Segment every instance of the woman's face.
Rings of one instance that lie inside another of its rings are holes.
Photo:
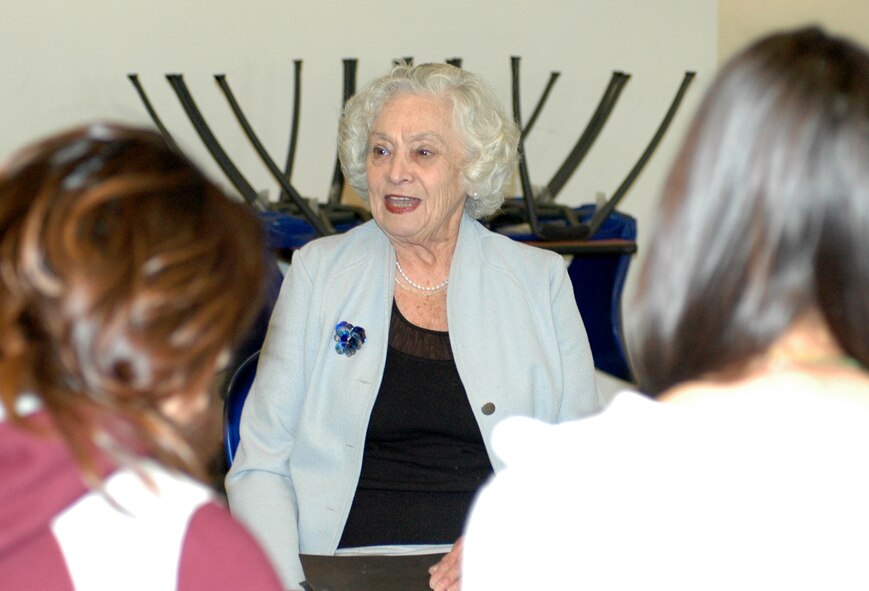
[[[391,240],[427,246],[456,239],[466,197],[464,182],[461,173],[464,157],[464,148],[453,128],[451,107],[447,100],[430,96],[399,95],[385,104],[375,120],[369,138],[369,148],[366,165],[370,205],[373,217]]]

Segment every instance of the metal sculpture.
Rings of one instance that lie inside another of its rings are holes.
[[[612,76],[593,114],[573,149],[542,193],[544,199],[534,194],[528,169],[527,156],[524,146],[524,133],[519,136],[519,174],[521,186],[521,199],[510,201],[501,213],[488,221],[494,228],[522,221],[528,223],[535,239],[542,242],[559,240],[578,241],[587,240],[593,237],[607,216],[614,210],[648,162],[667,130],[695,73],[686,72],[677,92],[656,132],[646,148],[613,195],[589,220],[580,222],[572,208],[555,204],[554,199],[580,164],[598,136],[611,113],[625,84],[630,76],[617,70]],[[519,128],[523,130],[521,117],[519,71],[520,58],[514,56],[511,60],[512,80],[512,105],[514,118]]]
[[[502,211],[486,222],[494,229],[522,222],[529,224],[535,241],[544,242],[572,240],[580,241],[592,238],[608,215],[614,210],[648,162],[668,128],[695,73],[686,71],[678,91],[652,139],[614,193],[589,219],[579,220],[573,208],[557,203],[556,199],[589,152],[613,111],[631,74],[614,71],[594,111],[573,147],[548,183],[535,195],[532,186],[525,143],[561,73],[556,71],[550,73],[549,79],[528,120],[523,127],[519,97],[520,80],[519,71],[520,58],[515,56],[511,59],[513,115],[521,131],[519,143],[519,170],[521,198],[508,200]],[[343,229],[371,217],[366,209],[341,204],[345,181],[337,156],[325,203],[312,202],[301,197],[292,185],[291,178],[296,151],[300,116],[301,60],[295,60],[293,106],[289,145],[283,171],[279,168],[255,133],[234,96],[223,73],[214,76],[246,136],[281,189],[277,203],[271,203],[255,190],[229,157],[207,124],[180,74],[167,74],[167,78],[192,124],[215,161],[245,201],[260,211],[275,211],[304,218],[320,236],[335,233],[337,224]],[[136,74],[129,74],[129,78],[153,121],[173,149],[180,150],[154,109]],[[355,93],[358,59],[343,59],[343,104]],[[445,61],[460,68],[462,59],[455,57]],[[413,63],[413,57],[404,57],[393,62]]]
[[[335,230],[330,221],[322,215],[322,210],[315,212],[311,206],[295,189],[289,182],[267,151],[249,123],[229,86],[224,74],[217,74],[214,78],[223,92],[235,116],[258,155],[282,190],[289,196],[295,206],[320,235],[334,234]]]

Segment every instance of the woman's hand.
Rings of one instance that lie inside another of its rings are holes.
[[[429,585],[432,590],[437,591],[461,591],[461,575],[462,555],[463,539],[461,536],[454,544],[451,550],[436,564],[429,569],[430,577]]]

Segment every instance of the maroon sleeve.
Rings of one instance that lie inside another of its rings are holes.
[[[24,541],[12,548],[4,548],[0,555],[0,590],[13,590],[74,591],[62,552],[50,530],[46,529],[33,539]]]
[[[227,509],[214,502],[202,506],[192,517],[187,531],[181,553],[179,572],[178,591],[198,591],[205,589],[212,591],[230,590],[261,591],[283,591],[278,577],[265,554],[249,532],[231,516]]]

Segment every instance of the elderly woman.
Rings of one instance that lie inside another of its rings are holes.
[[[263,227],[248,207],[231,200],[191,163],[171,150],[156,132],[97,124],[52,136],[18,153],[0,174],[0,492],[0,588],[9,589],[69,590],[118,589],[158,591],[233,590],[280,591],[281,585],[265,554],[209,487],[197,449],[213,451],[215,406],[208,404],[211,386],[237,336],[250,324],[265,270]]]
[[[496,449],[508,465],[481,493],[469,522],[464,557],[465,591],[539,589],[864,589],[869,587],[865,558],[869,552],[869,479],[865,468],[869,437],[869,92],[869,52],[814,28],[774,34],[753,44],[724,67],[701,105],[665,187],[656,237],[642,271],[629,332],[632,357],[641,386],[664,403],[628,391],[617,395],[607,410],[596,417],[553,427],[523,418],[503,422],[496,431]]]
[[[503,187],[515,170],[518,131],[488,88],[475,75],[447,64],[399,65],[349,100],[340,123],[340,156],[347,180],[369,201],[374,220],[343,235],[316,240],[295,253],[268,330],[252,391],[242,417],[240,446],[226,481],[231,510],[258,534],[290,589],[305,579],[298,553],[331,554],[346,548],[421,547],[433,552],[448,547],[459,535],[476,489],[501,465],[490,449],[492,428],[505,417],[523,415],[554,423],[593,414],[600,405],[587,338],[561,257],[494,234],[475,221],[500,207]],[[434,571],[432,586],[457,588],[458,571],[455,551]]]

